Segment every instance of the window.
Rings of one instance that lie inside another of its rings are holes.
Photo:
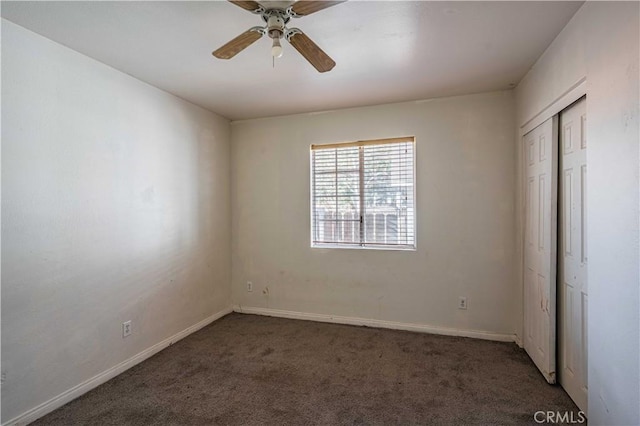
[[[401,249],[415,249],[415,230],[414,137],[397,138],[311,146],[311,183],[312,247],[371,247]]]

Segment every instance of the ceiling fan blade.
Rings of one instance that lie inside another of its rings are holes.
[[[333,60],[308,37],[303,32],[298,29],[292,29],[287,37],[287,39],[294,48],[309,62],[320,72],[323,73],[332,70],[336,64]]]
[[[241,1],[243,0],[228,0],[229,2],[234,4],[244,9],[252,12],[256,11],[262,7],[256,2],[251,0]]]
[[[292,10],[296,16],[305,16],[344,2],[348,0],[329,1],[325,1],[301,0],[293,4]]]
[[[255,28],[251,28],[238,36],[213,52],[212,55],[220,59],[230,59],[262,37],[263,33]]]

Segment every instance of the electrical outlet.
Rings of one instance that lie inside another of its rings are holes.
[[[132,325],[131,320],[127,321],[122,324],[122,330],[123,338],[128,336],[131,335],[132,329]]]
[[[459,300],[458,309],[465,310],[467,309],[467,298],[465,297],[459,297]]]
[[[253,283],[249,281],[246,284],[247,293],[248,292],[252,292],[253,290]]]

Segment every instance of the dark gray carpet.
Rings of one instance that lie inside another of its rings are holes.
[[[560,387],[548,385],[524,352],[514,344],[425,334],[236,314],[231,314],[190,336],[63,407],[37,421],[36,425],[199,425],[222,424],[238,425],[257,424],[283,425],[330,424],[481,424],[535,424],[533,416],[537,410],[573,411],[576,418],[578,409]]]

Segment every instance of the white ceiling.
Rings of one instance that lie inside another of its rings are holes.
[[[94,2],[90,1],[60,2],[2,2],[2,17],[160,88],[233,120],[298,113],[474,93],[509,88],[518,82],[583,3],[562,1],[520,2],[352,1],[292,21],[288,27],[299,27],[338,63],[331,72],[320,74],[284,41],[285,55],[272,66],[269,37],[264,37],[230,60],[215,59],[211,52],[248,28],[262,24],[261,18],[225,1],[165,2]]]

